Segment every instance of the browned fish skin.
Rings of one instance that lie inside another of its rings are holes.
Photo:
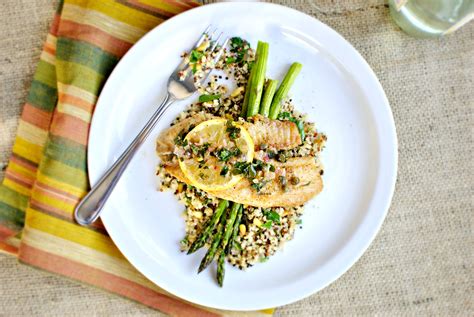
[[[285,150],[294,148],[302,143],[302,141],[296,124],[290,121],[284,121],[268,119],[260,115],[253,117],[255,123],[245,123],[244,126],[247,129],[253,140],[255,145],[265,144],[269,147],[279,150]]]
[[[284,173],[286,178],[297,177],[299,180],[298,184],[291,184],[289,181],[286,191],[282,189],[278,176],[272,181],[268,183],[258,192],[252,188],[250,183],[247,179],[243,179],[233,187],[222,191],[209,191],[208,193],[216,197],[243,204],[248,205],[266,208],[271,207],[294,207],[302,205],[321,192],[323,188],[323,184],[320,172],[320,167],[317,166],[313,157],[306,157],[302,158],[291,158],[285,163],[273,161],[270,163],[275,166],[277,175]],[[167,172],[181,181],[190,184],[189,180],[183,174],[178,164],[171,164],[164,166]]]

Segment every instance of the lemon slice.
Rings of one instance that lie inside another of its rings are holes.
[[[214,191],[223,190],[233,186],[242,178],[242,175],[234,175],[232,172],[232,161],[247,162],[252,162],[254,155],[254,143],[248,131],[242,126],[234,122],[229,122],[225,119],[214,119],[203,122],[198,125],[187,134],[185,138],[189,147],[187,155],[179,159],[180,168],[191,184],[200,189],[207,191]],[[230,157],[226,151],[234,152],[233,159],[221,160]],[[223,169],[227,169],[227,172],[223,172]]]

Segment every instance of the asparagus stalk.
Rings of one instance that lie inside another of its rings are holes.
[[[268,43],[259,41],[257,48],[257,59],[255,65],[254,64],[255,71],[254,75],[251,81],[251,88],[249,93],[249,97],[247,113],[247,118],[255,115],[259,112],[259,108],[262,95],[267,63],[268,57],[269,45]]]
[[[221,242],[223,234],[222,226],[218,224],[217,230],[214,236],[210,247],[202,260],[198,269],[198,273],[202,272],[212,261],[214,258],[218,248]]]
[[[218,257],[217,276],[217,280],[220,287],[224,286],[223,285],[224,278],[225,272],[225,260],[226,256],[225,252],[221,251],[219,257]]]
[[[249,78],[247,84],[247,86],[245,92],[244,98],[242,106],[241,116],[245,118],[246,118],[247,114],[248,104],[252,81],[255,71],[255,62],[250,72]]]
[[[294,81],[302,68],[302,64],[295,62],[290,67],[282,82],[275,95],[271,104],[269,118],[273,119],[277,119],[281,109],[281,104],[286,97]]]
[[[259,113],[264,117],[268,117],[272,101],[278,86],[279,81],[277,80],[269,79],[265,87],[262,101],[260,107]]]
[[[238,214],[241,209],[242,204],[233,203],[233,204],[228,214],[225,226],[218,250],[220,254],[219,259],[218,257],[217,278],[220,286],[222,286],[225,272],[224,273],[225,255],[225,250],[229,240],[232,236],[234,223]]]
[[[229,241],[233,233],[233,229],[235,221],[240,210],[242,206],[242,205],[237,203],[233,203],[233,204],[230,211],[226,221],[224,233],[220,248],[224,250]]]
[[[199,235],[188,250],[187,254],[191,254],[200,248],[205,245],[206,242],[212,233],[217,224],[218,224],[219,220],[229,204],[227,200],[221,200],[218,205],[214,213],[209,221],[202,230]]]
[[[239,226],[242,218],[243,212],[243,207],[241,206],[238,213],[233,226],[232,235],[229,240],[225,248],[225,254],[228,255],[232,249],[234,245],[235,240],[239,230]]]

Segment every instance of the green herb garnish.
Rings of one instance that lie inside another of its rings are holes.
[[[241,63],[243,62],[247,54],[248,50],[250,46],[248,42],[239,37],[232,37],[230,41],[230,52],[231,52],[235,54],[235,55],[234,61],[231,62]]]
[[[228,64],[228,65],[233,63],[236,62],[236,58],[232,57],[228,57],[226,60],[226,64]]]
[[[268,182],[269,181],[261,181],[263,182],[253,183],[252,182],[251,187],[255,189],[258,193]]]
[[[263,209],[263,213],[264,215],[267,219],[268,220],[276,223],[280,223],[280,216],[277,212],[267,209]]]
[[[202,52],[196,50],[192,50],[190,56],[190,62],[195,63],[201,59],[204,55]]]
[[[216,94],[214,95],[203,95],[199,96],[199,102],[207,102],[218,99],[222,96],[220,94]]]
[[[228,175],[226,174],[230,171],[229,170],[228,166],[224,166],[221,171],[220,174],[222,176]]]
[[[304,123],[301,121],[291,116],[292,115],[288,112],[283,112],[278,115],[278,119],[281,120],[288,120],[296,124],[297,127],[300,134],[301,140],[303,141],[305,140]]]
[[[228,120],[226,124],[226,131],[231,139],[234,140],[240,137],[240,131],[241,131],[240,127],[237,127],[233,125],[231,120]]]
[[[207,143],[207,142],[200,146],[199,146],[192,144],[190,144],[190,148],[193,154],[202,157],[204,157],[210,145],[210,143]]]
[[[261,226],[267,229],[270,229],[272,226],[273,222],[270,220],[267,221]]]
[[[232,157],[235,156],[239,156],[241,153],[240,149],[236,148],[230,150],[225,148],[221,148],[223,149],[219,149],[216,153],[216,157],[221,161],[226,162]]]
[[[185,131],[181,131],[175,138],[174,141],[175,145],[180,146],[186,146],[188,143],[187,139],[186,141],[185,138],[186,135]]]

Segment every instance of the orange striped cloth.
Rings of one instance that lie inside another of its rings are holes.
[[[86,165],[86,151],[89,126],[97,97],[106,79],[118,61],[136,41],[148,31],[169,17],[198,5],[194,0],[63,0],[60,5],[43,49],[21,118],[11,157],[0,192],[0,250],[16,255],[24,263],[101,287],[172,315],[191,316],[222,316],[235,314],[202,307],[180,300],[161,289],[142,276],[123,256],[114,245],[100,222],[88,228],[76,225],[73,220],[73,208],[89,189]],[[245,313],[254,316],[272,314],[273,310]]]

